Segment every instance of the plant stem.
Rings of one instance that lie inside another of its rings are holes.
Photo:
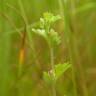
[[[55,71],[54,58],[54,52],[53,48],[49,42],[50,55],[50,61],[52,69],[52,75],[53,79],[52,84],[52,96],[56,96],[56,87],[55,84],[56,86],[55,75]]]
[[[63,12],[64,16],[64,33],[66,44],[68,47],[69,52],[70,56],[70,60],[72,63],[72,79],[73,85],[74,89],[73,87],[74,92],[74,96],[77,96],[77,89],[76,80],[75,77],[76,79],[75,71],[76,71],[74,67],[74,58],[73,60],[74,54],[72,48],[72,42],[71,44],[72,40],[72,35],[70,29],[69,17],[70,19],[69,15],[68,11],[69,12],[67,3],[63,2],[62,3],[64,4],[64,8]],[[63,6],[63,5],[62,4],[62,6]]]
[[[27,34],[25,33],[27,33],[27,29],[28,21],[26,16],[25,11],[23,7],[22,1],[20,0],[18,0],[18,2],[20,9],[22,18],[24,22],[24,27],[25,25],[24,30],[25,28],[23,35],[21,49],[21,55],[20,53],[21,57],[20,59],[22,60],[20,60],[19,69],[19,75],[18,73],[19,77],[21,77],[22,73],[23,66],[22,66],[24,62],[25,48],[24,44],[25,46],[25,42],[26,38],[25,38]],[[22,89],[22,87],[20,83],[18,84],[20,85],[18,91],[19,96],[23,96]]]
[[[11,83],[9,82],[11,82],[13,78],[12,79],[11,65],[12,65],[10,61],[12,59],[10,58],[11,54],[10,56],[11,50],[11,35],[6,36],[3,35],[5,34],[6,35],[7,34],[7,30],[8,32],[11,28],[10,29],[10,25],[8,25],[5,21],[4,22],[2,17],[0,17],[0,18],[0,96],[8,96],[11,94],[9,92]],[[5,14],[5,12],[6,14],[8,10],[6,9],[5,2],[6,4],[7,0],[0,0],[0,12]],[[9,14],[11,14],[10,10],[8,13]]]
[[[82,85],[80,86],[82,90],[82,93],[80,93],[84,96],[88,96],[88,90],[86,84],[86,80],[84,75],[84,71],[82,67],[83,67],[80,60],[80,55],[78,51],[78,41],[74,38],[72,38],[73,40],[72,39],[73,43],[73,49],[75,56],[75,62],[77,59],[77,63],[76,68],[77,68],[80,75],[79,78],[81,78],[81,81],[78,82]],[[71,18],[72,26],[74,28],[72,28],[75,33],[78,32],[78,26],[76,26],[77,18],[77,16],[75,15],[73,16],[72,14]],[[71,3],[71,12],[77,9],[76,8],[75,2],[74,2],[71,0],[70,5]],[[78,58],[79,58],[79,59],[78,60]]]

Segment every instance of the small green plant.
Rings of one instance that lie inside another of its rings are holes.
[[[45,12],[43,18],[40,18],[39,26],[40,27],[36,29],[34,28],[33,27],[32,31],[42,36],[47,40],[48,44],[52,46],[52,45],[56,44],[54,45],[58,45],[60,42],[60,38],[57,33],[58,32],[54,32],[56,31],[52,28],[51,28],[54,23],[55,22],[61,18],[59,15],[55,16],[52,14],[47,12],[46,14]]]
[[[54,78],[55,77],[54,79],[52,75],[53,74],[53,70],[51,69],[50,71],[46,72],[44,72],[44,81],[45,79],[46,83],[51,84],[53,80],[55,83],[65,71],[69,68],[70,68],[70,64],[69,63],[65,63],[63,64],[59,64],[55,65],[55,70],[54,68],[55,71],[54,76],[55,74]]]
[[[46,84],[51,85],[52,85],[52,96],[56,96],[56,92],[55,85],[56,87],[56,82],[65,71],[69,68],[70,68],[71,65],[68,63],[60,64],[56,64],[55,66],[54,61],[54,46],[59,45],[61,41],[60,37],[56,31],[52,28],[52,26],[56,21],[61,19],[62,18],[58,15],[54,16],[52,13],[46,12],[48,13],[44,13],[43,18],[40,18],[39,27],[40,28],[32,28],[32,31],[39,35],[42,35],[40,36],[44,37],[48,44],[50,52],[50,58],[51,70],[47,71],[49,72],[44,72],[43,77],[43,78],[46,83]]]

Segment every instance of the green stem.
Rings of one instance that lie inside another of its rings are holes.
[[[51,43],[49,43],[50,55],[50,61],[52,69],[52,75],[53,79],[52,84],[52,96],[56,96],[56,87],[55,84],[56,86],[55,75],[55,71],[54,58],[54,51],[52,45],[51,47]]]
[[[73,40],[72,41],[73,41],[73,48],[72,49],[73,49],[75,56],[75,62],[77,60],[77,64],[76,67],[77,68],[80,75],[79,78],[81,78],[81,81],[78,82],[81,84],[82,94],[83,94],[83,96],[88,96],[88,91],[87,91],[86,80],[84,75],[84,71],[82,67],[83,67],[81,63],[80,59],[77,59],[80,58],[80,54],[78,53],[78,43],[77,40],[75,38],[72,38]],[[75,15],[73,16],[73,15],[71,16],[72,27],[74,27],[72,28],[74,31],[75,33],[78,32],[78,26],[76,26],[76,23],[77,21],[76,20],[77,20],[77,16]],[[71,0],[70,4],[71,4],[71,13],[72,11],[76,10],[76,5],[75,5],[75,2],[74,2]],[[81,83],[82,83],[82,84]]]
[[[77,96],[77,91],[76,78],[75,80],[76,77],[74,65],[74,61],[73,57],[74,59],[74,54],[72,50],[72,42],[71,44],[72,39],[72,35],[70,29],[69,17],[70,19],[69,15],[68,11],[69,12],[67,3],[63,2],[62,2],[64,5],[64,12],[63,10],[64,18],[64,33],[66,44],[67,44],[70,56],[70,59],[72,63],[72,78],[74,89],[73,87],[74,91],[74,96]]]
[[[10,58],[11,54],[10,55],[11,52],[11,37],[12,39],[11,35],[6,36],[3,35],[5,34],[6,35],[7,34],[7,30],[8,32],[11,28],[10,29],[10,25],[7,24],[1,16],[0,18],[0,96],[9,96],[10,95],[9,91],[11,86],[11,83],[9,83],[13,80],[12,76],[13,76],[11,71],[12,65],[10,61],[12,59]],[[8,10],[6,8],[5,3],[8,1],[6,0],[0,0],[0,12],[5,14],[6,12],[6,15]],[[10,10],[8,13],[9,14],[11,14]]]
[[[26,32],[22,34],[25,34],[25,37],[26,37],[26,33],[27,33],[27,25],[28,25],[28,20],[27,19],[24,8],[23,8],[22,0],[18,0],[18,3],[20,8],[22,18],[24,22],[24,26],[26,27],[24,28],[25,30],[24,31]],[[24,62],[20,62],[21,64],[19,64],[19,74],[18,74],[20,78],[22,74],[22,69],[23,69],[23,66],[22,66],[23,64],[22,63],[24,63]],[[19,81],[19,88],[18,88],[18,94],[19,96],[23,96],[23,93],[22,93],[22,87]],[[24,44],[26,39],[26,38],[24,38],[25,40],[24,40]],[[23,48],[24,48],[24,46],[25,44],[23,45]],[[23,49],[23,51],[25,50]],[[22,49],[21,50],[22,50]],[[24,54],[23,55],[24,55]]]

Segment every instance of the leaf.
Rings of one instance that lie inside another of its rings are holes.
[[[50,31],[50,35],[49,36],[51,40],[51,44],[52,43],[55,45],[59,45],[61,41],[61,39],[57,32],[55,32],[52,28]]]
[[[52,78],[51,74],[50,74],[46,72],[43,73],[43,78],[45,82],[49,85],[52,84],[53,81]]]
[[[39,35],[44,36],[42,37],[46,37],[46,33],[44,29],[38,29],[32,28],[32,31]]]
[[[45,23],[44,18],[40,18],[40,28],[44,29]]]
[[[88,10],[96,7],[96,3],[95,2],[91,2],[91,3],[86,4],[78,8],[74,11],[73,12],[74,15],[78,13],[84,12]]]
[[[51,84],[57,81],[57,79],[59,79],[62,74],[69,68],[71,67],[71,64],[67,63],[63,63],[65,64],[59,64],[55,65],[55,71],[54,72],[56,73],[54,73],[53,72],[52,68],[50,71],[46,72],[43,73],[43,77],[44,81],[48,84]],[[54,74],[54,75],[53,77],[53,73]]]
[[[60,19],[62,18],[58,15],[56,15],[56,16],[51,13],[47,12],[45,14],[44,12],[43,18],[44,16],[44,20],[48,23],[51,24],[55,22]]]
[[[71,64],[67,63],[63,63],[65,64],[59,64],[55,65],[55,72],[56,80],[69,68],[71,67]]]

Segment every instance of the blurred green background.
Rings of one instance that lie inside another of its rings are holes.
[[[62,19],[62,20],[58,21],[54,26],[54,29],[58,32],[61,37],[62,42],[61,43],[58,47],[55,47],[55,64],[67,62],[67,61],[72,63],[72,68],[67,70],[65,74],[58,80],[56,86],[56,90],[57,96],[96,96],[96,0],[0,0],[0,96],[52,96],[50,86],[46,85],[43,79],[43,73],[44,71],[48,71],[50,68],[50,57],[47,43],[46,42],[43,38],[33,33],[32,32],[31,30],[35,23],[39,21],[40,17],[42,17],[43,13],[46,12],[51,12],[56,15],[57,14],[61,15]],[[19,79],[18,76],[19,57],[22,39],[22,36],[21,36],[24,32],[25,27],[27,27],[26,36],[26,44],[24,45],[26,52],[25,50],[25,55],[24,62],[22,70],[23,72],[21,77]]]

